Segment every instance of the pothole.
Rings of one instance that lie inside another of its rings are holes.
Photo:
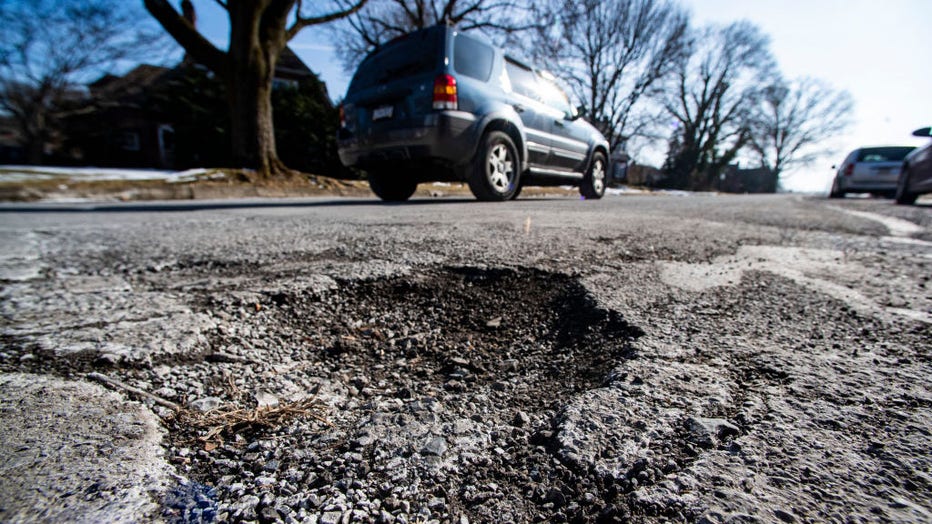
[[[525,409],[540,409],[568,394],[590,388],[598,384],[626,349],[628,340],[639,333],[613,313],[599,308],[576,280],[562,275],[522,271],[461,269],[415,277],[398,278],[359,285],[325,296],[279,294],[271,297],[278,323],[312,344],[307,348],[323,370],[347,376],[354,387],[367,396],[377,395],[405,399],[426,394],[471,394],[489,387],[495,391],[512,391],[507,404]],[[524,395],[520,392],[540,389],[544,394]]]
[[[631,351],[631,342],[642,333],[614,312],[600,308],[574,277],[528,270],[453,269],[345,285],[335,291],[259,295],[255,303],[209,301],[202,306],[227,319],[212,335],[208,354],[229,357],[161,369],[151,380],[158,393],[179,403],[210,395],[227,404],[255,405],[255,399],[272,394],[283,402],[314,394],[328,405],[325,422],[308,417],[271,430],[229,435],[220,447],[200,450],[194,429],[177,424],[172,429],[171,459],[197,480],[217,489],[219,518],[241,519],[288,514],[294,518],[338,512],[363,521],[393,518],[486,521],[562,520],[603,514],[618,494],[599,485],[600,480],[561,464],[552,452],[554,415],[574,394],[600,385],[611,369]],[[258,492],[262,500],[244,499]]]
[[[203,488],[192,501],[174,492],[164,515],[171,520],[190,521],[190,508],[227,520],[298,520],[379,522],[446,521],[592,521],[625,515],[624,491],[601,476],[561,461],[554,435],[559,411],[577,394],[598,387],[617,364],[630,355],[633,341],[642,334],[613,311],[600,308],[575,277],[532,270],[450,268],[370,281],[348,281],[332,289],[299,287],[295,292],[214,291],[193,300],[192,309],[213,319],[203,346],[183,355],[167,354],[144,362],[104,361],[96,354],[44,355],[15,339],[6,340],[8,366],[71,377],[99,370],[124,383],[180,405],[243,409],[245,418],[258,404],[291,406],[314,397],[325,408],[309,417],[291,417],[277,427],[241,424],[210,442],[203,441],[205,427],[192,425],[190,415],[174,417],[167,408],[154,406],[169,428],[168,460]]]

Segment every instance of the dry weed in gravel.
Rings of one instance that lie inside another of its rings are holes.
[[[207,430],[204,434],[198,437],[198,441],[203,442],[205,450],[211,451],[223,443],[224,436],[229,437],[248,430],[279,428],[294,419],[308,417],[313,418],[325,424],[331,425],[322,415],[323,404],[314,397],[272,407],[263,406],[249,409],[230,406],[204,413],[187,410],[179,414],[180,421],[200,431]]]

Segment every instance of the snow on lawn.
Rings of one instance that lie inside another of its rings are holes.
[[[147,169],[106,168],[86,167],[62,167],[2,165],[0,169],[0,182],[21,182],[51,180],[66,182],[99,181],[120,181],[164,180],[171,182],[187,182],[195,180],[212,171],[207,169],[194,169],[183,171],[174,171]]]

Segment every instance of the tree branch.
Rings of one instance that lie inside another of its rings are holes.
[[[217,74],[224,77],[228,75],[227,54],[217,48],[198,32],[194,26],[186,20],[165,0],[144,0],[144,5],[149,12],[170,35],[198,62],[207,67]]]
[[[296,13],[296,19],[293,25],[287,30],[286,40],[291,40],[295,36],[303,29],[309,26],[321,24],[344,18],[356,13],[366,4],[368,0],[360,0],[347,9],[340,11],[335,11],[328,14],[310,17],[302,17],[300,12]]]

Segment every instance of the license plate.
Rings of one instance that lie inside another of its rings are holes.
[[[381,106],[374,109],[372,119],[374,120],[378,120],[390,118],[393,116],[393,106]]]

